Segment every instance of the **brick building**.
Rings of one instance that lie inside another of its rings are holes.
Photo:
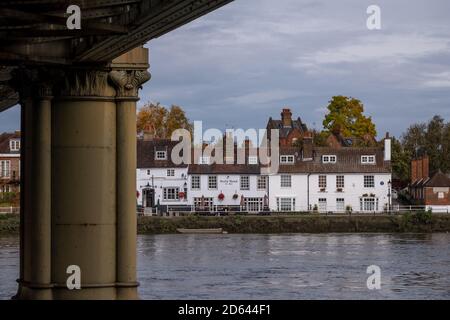
[[[12,202],[17,201],[20,190],[20,149],[21,145],[20,132],[17,131],[12,133],[2,133],[0,136],[0,201]]]
[[[435,212],[450,212],[450,176],[438,170],[437,172],[430,174],[429,163],[429,156],[425,156],[420,158],[412,160],[411,167],[411,183],[409,187],[410,194],[415,204],[424,205],[427,209],[431,209]]]
[[[307,126],[302,121],[300,117],[294,120],[292,118],[292,111],[288,108],[283,108],[281,114],[281,120],[275,120],[270,117],[267,124],[266,128],[270,140],[270,129],[279,129],[279,136],[280,146],[291,146],[297,142],[302,140],[305,134],[308,130]]]

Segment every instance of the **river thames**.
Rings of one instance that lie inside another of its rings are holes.
[[[141,298],[146,299],[422,299],[450,299],[450,234],[294,234],[272,235],[238,234],[216,235],[138,235],[138,275],[141,285],[139,289]],[[19,241],[17,236],[0,236],[0,299],[8,299],[15,294],[19,267]],[[381,270],[381,288],[377,290],[368,290],[366,283],[369,276],[366,272],[369,265],[379,266]]]

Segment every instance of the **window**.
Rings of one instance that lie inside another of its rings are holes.
[[[234,162],[234,156],[226,156],[225,159],[225,163],[228,164],[233,164]]]
[[[281,155],[280,158],[280,163],[285,164],[293,164],[295,160],[295,157],[292,155]]]
[[[169,177],[173,177],[175,174],[175,170],[173,169],[168,169],[167,172],[167,176]]]
[[[149,170],[147,170],[147,175],[150,175],[151,173],[151,171]]]
[[[191,179],[191,189],[195,190],[199,190],[201,185],[200,184],[200,176],[192,176]]]
[[[0,187],[0,191],[3,193],[7,193],[11,192],[11,186],[9,185],[4,185]]]
[[[335,163],[337,162],[337,158],[336,155],[324,155],[322,158],[322,162],[325,163]]]
[[[241,176],[240,181],[240,189],[243,190],[250,190],[250,187],[249,176]]]
[[[282,197],[284,198],[278,198],[276,199],[277,203],[277,211],[295,211],[295,198],[286,198]]]
[[[374,164],[376,163],[376,159],[374,155],[365,155],[367,156],[362,156],[361,159],[361,163],[364,164]]]
[[[209,176],[208,179],[208,189],[217,189],[217,176]]]
[[[444,199],[445,198],[444,193],[445,192],[438,192],[438,199]]]
[[[166,160],[167,156],[167,155],[166,151],[156,151],[156,160]]]
[[[250,212],[259,212],[263,210],[263,198],[244,198],[244,205],[246,210]]]
[[[319,178],[318,185],[319,183],[319,188],[322,189],[326,189],[327,185],[327,176],[323,175],[320,175]]]
[[[212,209],[213,205],[213,198],[209,197],[195,197],[194,200],[194,205],[196,210],[208,210]]]
[[[166,200],[170,201],[171,200],[179,200],[179,188],[169,187],[163,189],[163,199]]]
[[[375,186],[374,176],[364,176],[364,188],[374,188]]]
[[[291,176],[289,175],[281,175],[280,180],[281,184],[279,185],[283,188],[290,188],[291,186]]]
[[[336,176],[336,188],[339,189],[343,189],[345,186],[345,177],[343,176]]]
[[[318,205],[319,212],[327,212],[327,199],[325,198],[319,198],[319,207]]]
[[[10,140],[10,151],[20,151],[20,140]]]
[[[210,157],[205,156],[201,156],[199,160],[200,160],[199,163],[200,164],[209,165],[210,163]]]
[[[0,162],[0,177],[7,178],[11,177],[10,176],[10,171],[11,165],[10,160],[3,160],[1,161]]]
[[[258,163],[258,157],[256,156],[249,156],[248,160],[248,164],[253,165],[259,164]]]
[[[267,188],[267,184],[268,176],[258,176],[257,181],[257,189],[260,190],[266,190]]]
[[[378,198],[376,199],[372,197],[363,197],[365,198],[360,198],[360,210],[363,211],[370,211],[368,212],[378,211]]]
[[[336,201],[336,212],[344,212],[345,210],[345,200],[342,198],[337,198]]]

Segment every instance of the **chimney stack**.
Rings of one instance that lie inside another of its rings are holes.
[[[392,142],[389,136],[389,133],[387,133],[384,142],[384,160],[387,161],[391,161],[392,146]]]
[[[308,131],[306,132],[305,133],[303,139],[303,161],[312,160],[313,158],[313,136],[312,132]]]
[[[291,127],[292,125],[292,113],[290,109],[288,108],[284,108],[283,110],[282,108],[281,118],[283,127]]]

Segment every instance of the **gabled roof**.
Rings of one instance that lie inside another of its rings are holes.
[[[424,187],[450,187],[450,178],[445,174],[440,171],[437,171],[424,185]]]
[[[282,121],[280,120],[274,120],[270,117],[268,122],[267,127],[268,130],[273,129],[279,129],[279,135],[282,139],[283,138],[287,137],[290,133],[292,131],[296,129],[297,129],[302,133],[306,132],[308,130],[306,124],[303,123],[300,117],[299,117],[295,120],[291,121],[292,125],[289,127],[284,127]]]

